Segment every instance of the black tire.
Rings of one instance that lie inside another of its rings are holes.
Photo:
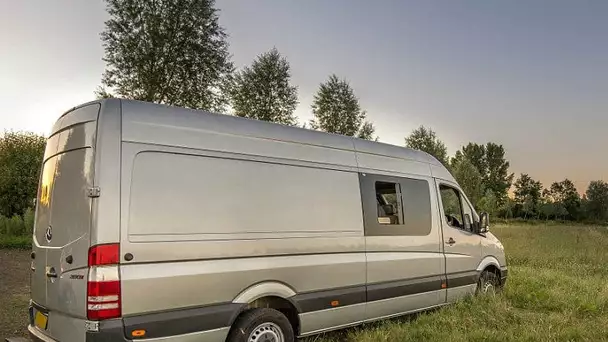
[[[495,273],[487,270],[482,272],[478,282],[477,291],[478,294],[495,294],[501,290],[501,285],[499,276]]]
[[[255,308],[242,313],[233,325],[227,338],[227,342],[252,342],[248,340],[251,334],[256,330],[260,331],[260,337],[265,334],[264,331],[267,331],[266,335],[271,336],[277,332],[270,331],[270,329],[260,330],[262,326],[266,323],[274,324],[274,326],[279,328],[283,335],[284,342],[294,342],[295,338],[293,329],[287,317],[279,311],[269,308]],[[253,339],[256,342],[262,342],[267,340],[263,338]]]

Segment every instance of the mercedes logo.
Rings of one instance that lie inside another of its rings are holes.
[[[50,242],[52,238],[52,227],[49,225],[46,230],[45,236],[48,243],[49,242]]]

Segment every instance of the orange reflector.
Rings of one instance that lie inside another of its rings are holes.
[[[447,284],[446,283],[442,283],[441,286],[442,289],[447,288]]]
[[[142,329],[143,330],[135,330],[131,332],[133,333],[131,333],[133,337],[141,337],[145,336],[146,332],[146,331]]]
[[[339,301],[335,300],[334,301],[330,301],[332,302],[330,303],[332,307],[335,307],[339,305]]]

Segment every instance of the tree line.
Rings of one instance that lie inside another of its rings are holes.
[[[333,74],[321,82],[311,104],[312,120],[301,125],[294,113],[298,103],[298,87],[291,82],[291,68],[287,59],[275,48],[260,54],[249,65],[237,70],[231,60],[227,32],[219,23],[219,13],[213,0],[105,0],[109,17],[101,34],[106,68],[101,79],[101,85],[95,92],[98,98],[115,97],[133,99],[211,111],[367,139],[378,140],[374,126],[361,106],[353,88],[347,79]],[[527,218],[608,221],[608,184],[603,181],[592,181],[584,196],[580,197],[571,181],[556,182],[547,189],[526,174],[521,174],[514,182],[514,174],[510,173],[503,146],[492,142],[484,144],[469,143],[449,158],[445,144],[431,130],[421,125],[405,138],[405,146],[428,152],[449,168],[477,209],[506,218],[518,217]],[[10,217],[23,215],[31,206],[35,197],[45,138],[31,133],[6,132],[0,139],[0,215]],[[514,187],[513,196],[509,196],[509,190]]]
[[[608,222],[608,183],[601,180],[591,181],[585,193],[581,196],[572,181],[568,179],[552,183],[548,188],[544,188],[541,182],[522,172],[515,181],[515,175],[509,172],[510,163],[506,160],[504,146],[491,142],[485,144],[469,143],[456,152],[454,156],[449,159],[447,148],[432,129],[422,126],[413,131],[405,140],[406,146],[427,152],[448,168],[476,209],[507,219],[512,218],[579,221],[590,222]],[[508,193],[513,189],[512,196]]]

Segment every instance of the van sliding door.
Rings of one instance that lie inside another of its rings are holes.
[[[405,178],[361,173],[360,178],[364,217],[367,266],[367,318],[371,319],[393,315],[443,304],[445,299],[444,280],[444,258],[440,247],[439,228],[433,225],[431,199],[430,195],[435,183],[428,179]]]

